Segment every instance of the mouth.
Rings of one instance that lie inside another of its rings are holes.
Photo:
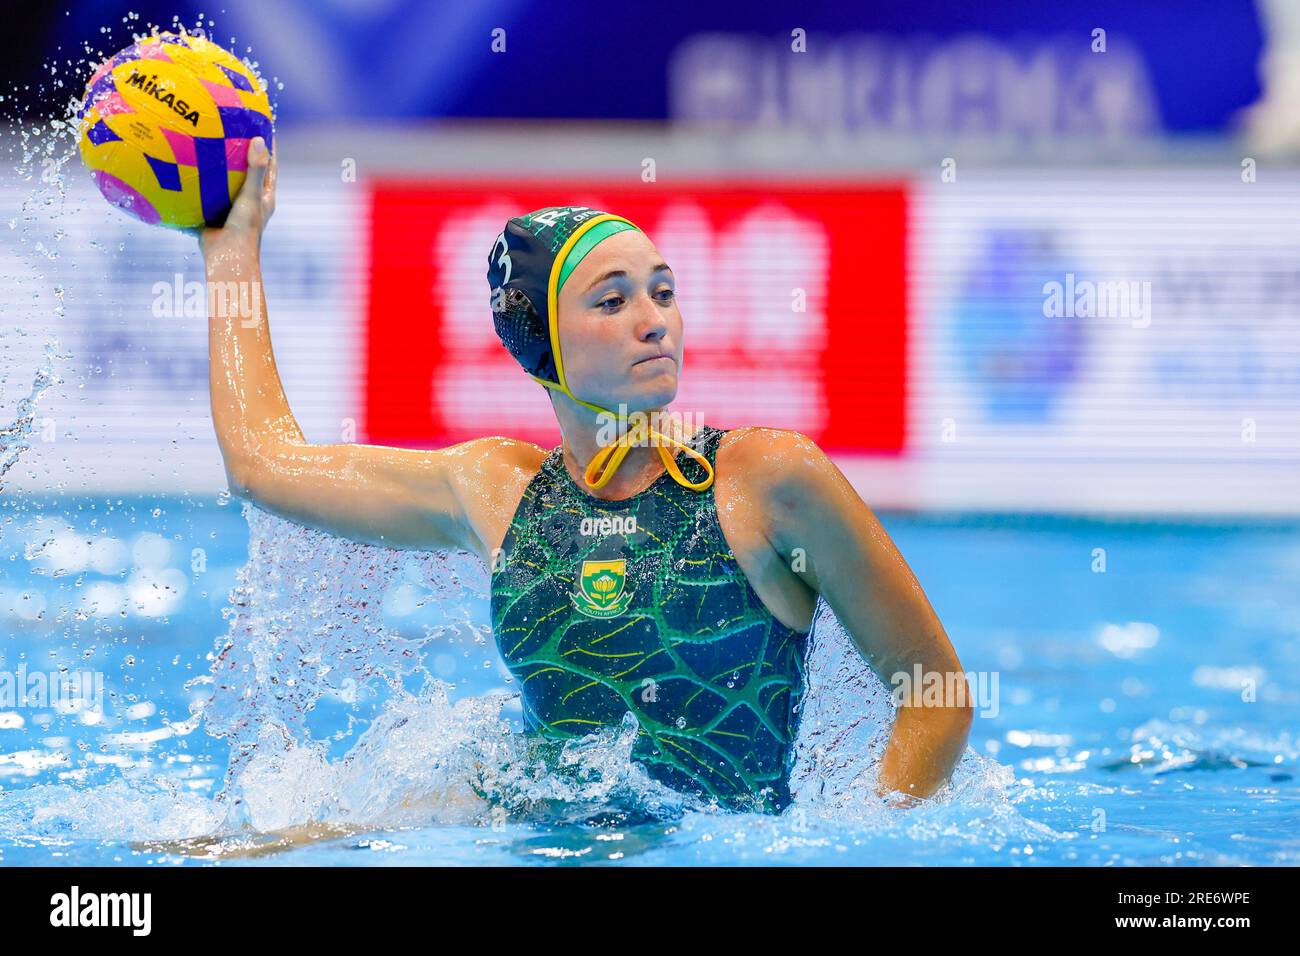
[[[638,361],[633,364],[633,367],[645,364],[664,362],[669,362],[675,364],[675,359],[669,355],[658,355],[649,357]]]

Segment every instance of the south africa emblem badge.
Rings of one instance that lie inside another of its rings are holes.
[[[583,561],[577,589],[570,597],[576,609],[585,615],[595,618],[612,618],[624,613],[631,601],[632,593],[626,590],[626,559],[612,560],[589,560]]]

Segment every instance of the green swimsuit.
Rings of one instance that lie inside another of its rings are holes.
[[[741,570],[719,524],[713,491],[696,492],[677,484],[666,471],[649,488],[624,501],[600,501],[581,490],[567,472],[557,446],[528,485],[513,518],[491,577],[491,611],[496,641],[507,666],[520,685],[526,728],[552,739],[576,737],[619,722],[631,710],[641,727],[632,755],[656,779],[677,790],[716,798],[723,807],[776,812],[789,803],[789,761],[802,691],[806,635],[784,625],[767,610]],[[703,425],[688,442],[713,465],[722,430]],[[677,460],[690,481],[704,470],[683,453]]]

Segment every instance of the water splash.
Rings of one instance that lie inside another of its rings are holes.
[[[545,826],[572,835],[594,825],[661,823],[701,844],[690,852],[710,853],[703,845],[729,846],[740,831],[792,852],[861,832],[882,840],[934,840],[955,834],[968,839],[1000,842],[1053,839],[1052,831],[1023,819],[1009,800],[1010,770],[969,750],[946,791],[920,809],[893,810],[874,794],[874,764],[887,739],[893,711],[892,697],[865,664],[827,605],[818,606],[807,658],[808,689],[802,707],[791,781],[794,804],[777,820],[763,815],[725,813],[653,781],[630,755],[638,728],[634,717],[578,740],[547,742],[523,733],[504,713],[518,695],[494,693],[451,700],[448,686],[425,669],[427,655],[456,641],[483,645],[491,635],[473,604],[488,597],[487,569],[469,552],[403,552],[352,542],[301,526],[245,504],[249,535],[248,557],[229,596],[228,629],[215,646],[209,673],[189,683],[199,695],[190,720],[229,745],[229,760],[216,795],[198,796],[175,778],[152,770],[97,787],[37,786],[0,803],[0,832],[124,841],[212,839],[321,826],[358,830],[439,825],[489,828]],[[313,737],[311,715],[323,702],[352,702],[373,694],[386,695],[377,714],[341,756],[331,756],[330,741]],[[443,616],[418,635],[398,631],[385,618],[384,597],[397,585],[416,587]],[[587,852],[550,843],[519,852]]]
[[[1102,769],[1113,772],[1139,770],[1154,775],[1183,772],[1232,770],[1250,767],[1278,767],[1280,773],[1291,774],[1285,765],[1300,759],[1300,740],[1287,730],[1269,733],[1239,727],[1227,728],[1204,728],[1177,721],[1151,720],[1131,731],[1128,756],[1101,763]]]
[[[291,523],[245,504],[250,531],[249,558],[231,595],[230,627],[218,650],[211,674],[191,683],[209,688],[200,709],[207,732],[230,743],[231,757],[217,801],[227,807],[225,825],[268,830],[319,822],[480,822],[493,816],[554,816],[561,804],[577,808],[620,799],[643,810],[685,805],[681,797],[652,782],[629,757],[636,724],[551,749],[513,729],[500,713],[512,696],[503,694],[450,702],[446,686],[424,668],[424,650],[460,640],[484,644],[491,630],[470,615],[470,602],[488,598],[488,573],[476,556],[462,551],[407,553],[349,541]],[[375,688],[390,695],[379,715],[341,760],[330,761],[323,742],[312,740],[308,716],[325,696],[351,700]],[[413,581],[446,614],[418,638],[401,635],[384,621],[383,596],[394,580]],[[418,694],[406,691],[409,677],[424,678]]]
[[[38,403],[49,388],[64,381],[57,372],[57,363],[70,358],[59,351],[57,340],[51,337],[46,341],[44,350],[45,361],[37,370],[29,393],[17,403],[13,420],[7,425],[0,426],[0,491],[4,491],[4,477],[30,447],[30,438],[36,427],[36,413]]]

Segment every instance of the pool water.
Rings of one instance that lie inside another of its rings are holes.
[[[627,728],[614,728],[568,760],[554,780],[519,749],[517,699],[490,639],[486,599],[440,583],[458,572],[436,560],[302,538],[231,499],[0,497],[0,689],[11,693],[0,701],[0,863],[57,865],[532,864],[1240,865],[1300,863],[1300,688],[1300,525],[1288,522],[1141,523],[1025,516],[880,516],[930,597],[980,695],[967,753],[949,791],[919,809],[889,810],[848,785],[877,753],[888,710],[840,649],[829,650],[816,676],[828,689],[803,717],[831,729],[806,741],[799,799],[778,817],[715,812],[652,790],[626,759]],[[92,701],[18,700],[12,690],[36,674],[53,687],[52,675],[84,674]],[[859,715],[868,726],[839,735]]]

